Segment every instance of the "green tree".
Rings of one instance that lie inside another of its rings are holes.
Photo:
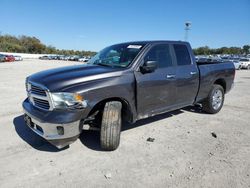
[[[200,47],[194,50],[195,55],[210,55],[210,50],[208,46],[203,46],[205,47]]]
[[[247,54],[250,53],[250,45],[244,45],[243,48],[243,53]]]
[[[57,49],[54,47],[49,45],[49,46],[44,45],[39,39],[35,37],[31,37],[23,35],[18,37],[9,35],[1,35],[0,38],[0,51],[5,52],[11,52],[28,53],[47,54],[53,54],[72,55],[85,55],[89,54],[93,55],[97,52],[83,51],[65,50],[61,50]]]

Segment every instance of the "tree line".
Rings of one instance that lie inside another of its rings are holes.
[[[10,52],[21,53],[40,54],[50,54],[69,55],[75,55],[88,56],[92,56],[97,53],[96,52],[90,51],[70,50],[61,50],[49,45],[49,46],[46,45],[42,43],[39,39],[35,37],[24,36],[15,37],[17,36],[7,35],[1,35],[0,38],[0,51],[3,52]]]
[[[5,52],[27,53],[36,54],[53,54],[72,55],[91,56],[95,54],[97,53],[92,51],[66,50],[61,50],[49,45],[49,46],[43,44],[40,40],[35,37],[31,37],[23,35],[18,37],[10,35],[4,35],[0,36],[0,51]],[[196,56],[197,55],[201,55],[222,54],[246,54],[250,53],[250,45],[245,45],[241,48],[242,47],[230,47],[214,48],[210,48],[207,46],[197,48],[193,49]]]
[[[228,47],[214,48],[210,48],[207,46],[201,47],[194,49],[193,50],[196,56],[197,55],[205,55],[222,54],[249,54],[250,52],[250,45],[245,45],[241,48],[242,47]]]

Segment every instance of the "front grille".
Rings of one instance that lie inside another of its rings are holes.
[[[25,83],[26,91],[28,91],[28,82],[26,81]]]
[[[49,102],[46,100],[39,99],[34,97],[33,99],[34,101],[34,105],[40,108],[42,108],[48,110],[49,110],[50,106]]]
[[[29,83],[29,87],[28,85],[29,91],[28,90],[29,95],[29,99],[32,104],[36,107],[41,108],[39,109],[50,110],[51,108],[50,103],[49,96],[47,96],[47,94],[46,90],[41,87],[36,85],[37,84]]]
[[[31,93],[34,94],[44,96],[46,96],[46,94],[45,90],[44,90],[41,88],[37,86],[33,85],[31,85]]]

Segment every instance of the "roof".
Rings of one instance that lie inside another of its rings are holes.
[[[148,44],[163,43],[176,43],[174,44],[179,43],[183,43],[181,44],[185,43],[185,44],[189,42],[182,41],[178,41],[164,40],[150,40],[148,41],[138,41],[124,42],[118,44],[139,44],[144,45]]]

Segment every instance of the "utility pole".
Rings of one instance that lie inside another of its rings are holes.
[[[189,21],[185,22],[185,36],[184,40],[187,41],[188,41],[188,33],[191,28],[191,23],[192,22]]]

